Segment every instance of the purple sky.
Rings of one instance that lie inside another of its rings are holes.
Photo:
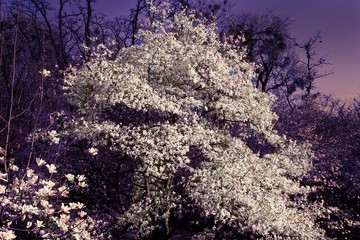
[[[321,92],[330,93],[342,98],[352,98],[356,96],[360,93],[360,29],[359,25],[360,21],[360,0],[347,0],[343,1],[337,0],[303,0],[299,1],[291,0],[274,0],[270,1],[264,0],[236,0],[237,4],[236,10],[245,11],[249,10],[257,12],[263,12],[267,9],[274,9],[276,13],[285,14],[295,20],[291,30],[293,35],[297,40],[302,41],[306,40],[309,36],[314,34],[320,30],[323,42],[319,47],[319,56],[325,56],[333,64],[324,70],[335,73],[332,75],[319,79],[316,84]]]
[[[233,13],[248,11],[263,13],[268,9],[272,9],[279,14],[284,14],[290,17],[295,21],[291,27],[291,31],[294,37],[300,42],[307,40],[309,36],[313,35],[319,31],[321,32],[323,43],[318,46],[319,57],[325,56],[332,65],[324,69],[326,72],[336,72],[331,75],[317,80],[316,85],[321,92],[333,94],[343,99],[347,98],[350,99],[356,97],[360,91],[360,0],[271,0],[232,0],[236,4],[233,9]],[[127,14],[130,7],[134,6],[135,0],[97,0],[95,7],[96,10],[102,12],[111,17]],[[56,2],[56,0],[50,0],[50,2]]]

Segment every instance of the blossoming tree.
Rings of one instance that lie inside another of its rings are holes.
[[[213,219],[205,227],[209,227],[202,236],[208,238],[228,231],[242,234],[248,232],[262,236],[278,236],[319,238],[323,233],[314,225],[315,213],[294,196],[304,194],[309,190],[300,186],[299,180],[311,167],[312,154],[307,145],[298,145],[277,135],[272,126],[277,117],[271,109],[274,98],[253,88],[251,81],[254,66],[243,59],[245,53],[241,54],[235,45],[219,42],[215,25],[206,25],[193,14],[177,13],[171,17],[167,16],[172,10],[164,3],[156,8],[149,6],[156,17],[138,33],[139,44],[122,50],[116,58],[110,60],[111,52],[104,46],[100,46],[90,61],[78,69],[74,68],[68,72],[65,81],[68,100],[77,110],[67,129],[68,133],[78,140],[86,140],[90,145],[89,154],[100,154],[105,149],[124,155],[138,162],[132,184],[132,200],[125,213],[119,217],[119,224],[129,224],[134,237],[144,238],[159,232],[163,237],[168,237],[173,227],[172,222],[194,209],[205,219]],[[290,195],[299,201],[290,202]]]

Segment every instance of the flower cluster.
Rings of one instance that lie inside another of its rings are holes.
[[[0,227],[0,235],[1,239],[14,239],[18,237],[31,238],[31,236],[43,239],[94,239],[94,237],[102,238],[97,236],[96,228],[97,222],[89,216],[83,203],[67,201],[70,192],[73,191],[79,192],[87,186],[86,179],[83,175],[78,175],[66,174],[63,182],[56,174],[57,170],[56,164],[47,164],[45,160],[38,158],[36,160],[37,165],[36,169],[27,168],[25,172],[17,172],[11,171],[6,174],[1,172],[0,187],[0,191],[2,219],[2,223]]]

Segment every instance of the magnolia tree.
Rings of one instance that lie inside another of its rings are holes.
[[[73,192],[81,193],[83,189],[87,187],[85,175],[76,175],[69,173],[62,176],[57,172],[57,165],[48,163],[43,158],[36,158],[36,167],[28,167],[24,171],[14,164],[13,158],[6,173],[0,171],[0,191],[1,205],[0,238],[4,240],[19,239],[94,239],[105,239],[101,229],[98,225],[106,224],[105,221],[98,221],[89,216],[84,203],[72,201],[69,195]]]
[[[120,226],[127,226],[129,237],[147,238],[156,233],[165,238],[171,234],[175,220],[180,220],[191,211],[198,213],[199,218],[209,220],[203,225],[204,233],[197,236],[206,238],[222,236],[231,238],[232,234],[252,233],[259,236],[315,238],[321,238],[322,232],[314,223],[317,213],[314,208],[304,203],[301,197],[311,190],[300,186],[299,179],[306,174],[311,166],[312,153],[307,145],[298,145],[276,134],[272,127],[277,117],[271,110],[274,99],[271,95],[260,92],[252,86],[251,80],[254,76],[254,65],[245,61],[243,53],[234,45],[219,41],[215,25],[206,25],[192,14],[181,12],[169,17],[169,5],[165,3],[156,8],[149,6],[156,17],[138,33],[139,44],[122,50],[116,59],[110,60],[111,52],[104,46],[100,46],[89,62],[79,68],[70,69],[66,76],[65,86],[69,103],[77,109],[75,116],[68,123],[65,133],[80,141],[89,143],[89,154],[100,156],[105,149],[132,159],[138,163],[132,179],[131,202],[124,213],[118,216]]]

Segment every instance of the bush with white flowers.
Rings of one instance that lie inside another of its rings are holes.
[[[69,198],[69,193],[72,191],[79,193],[87,186],[85,175],[80,175],[66,174],[63,178],[57,175],[57,168],[55,164],[47,164],[46,161],[40,158],[36,158],[37,167],[33,168],[28,168],[24,171],[21,171],[11,162],[9,172],[5,173],[1,172],[0,185],[0,197],[1,201],[0,206],[1,210],[0,239],[16,239],[14,238],[26,239],[102,239],[101,234],[97,229],[99,223],[88,215],[87,211],[84,204],[80,202],[72,202]]]
[[[139,44],[122,50],[115,59],[111,59],[112,53],[104,46],[100,45],[90,61],[78,69],[71,68],[65,77],[65,87],[69,101],[78,111],[68,124],[67,133],[79,140],[85,140],[90,144],[89,153],[101,157],[101,149],[107,148],[115,153],[120,153],[139,162],[133,180],[132,202],[125,214],[119,216],[119,224],[128,225],[134,236],[141,238],[160,232],[164,236],[169,236],[174,219],[181,219],[188,209],[197,209],[201,217],[212,219],[211,236],[227,229],[240,232],[252,232],[257,235],[279,237],[321,238],[322,232],[315,224],[316,210],[302,201],[310,190],[300,186],[299,181],[311,167],[312,154],[307,145],[299,145],[278,136],[272,128],[277,117],[271,109],[275,97],[255,90],[250,79],[254,77],[254,65],[245,61],[243,53],[234,45],[219,41],[215,25],[206,25],[193,14],[178,13],[168,18],[171,9],[166,4],[150,10],[157,16],[138,33]],[[257,143],[259,152],[254,150],[249,138]]]

